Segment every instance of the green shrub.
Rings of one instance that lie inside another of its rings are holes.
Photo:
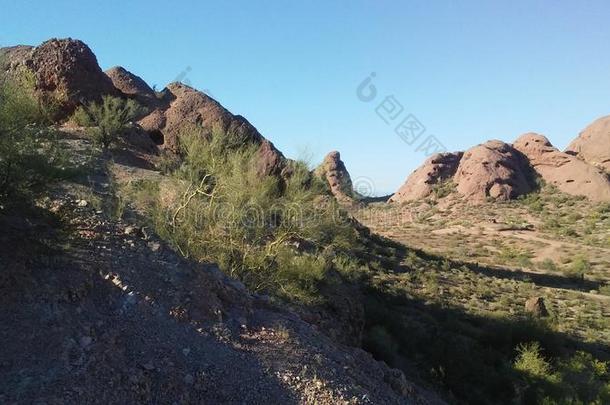
[[[547,258],[543,260],[539,265],[540,268],[547,271],[556,272],[558,269],[556,263],[552,260]]]
[[[569,404],[606,404],[610,399],[610,376],[607,363],[596,359],[589,353],[578,351],[571,356],[560,360],[553,367],[542,355],[540,345],[536,342],[519,345],[517,349],[518,354],[513,368],[521,374],[522,385],[519,390],[522,403]]]
[[[519,371],[526,374],[530,377],[541,378],[546,378],[550,373],[550,365],[542,356],[540,344],[537,342],[521,343],[517,348],[517,357],[514,363],[514,368]]]
[[[29,88],[17,82],[5,82],[0,88],[0,206],[9,201],[19,204],[15,197],[21,197],[28,198],[45,188],[52,181],[70,174],[68,157],[66,153],[56,140],[56,133],[46,127],[47,119],[43,111]]]
[[[567,268],[565,268],[564,273],[569,278],[582,280],[586,274],[590,271],[591,267],[590,263],[585,257],[581,256],[576,256]]]
[[[446,180],[439,183],[433,186],[433,192],[436,198],[440,199],[445,197],[449,195],[455,191],[456,187],[455,183],[454,182],[450,180]]]
[[[103,96],[101,103],[91,103],[85,106],[79,107],[75,112],[72,118],[74,122],[82,126],[90,127],[90,133],[95,143],[100,145],[106,150],[129,126],[130,122],[142,113],[142,107],[135,101],[131,99],[126,100],[121,98],[109,96]]]
[[[240,279],[253,291],[270,293],[280,297],[304,303],[320,302],[319,286],[324,280],[328,265],[323,253],[326,248],[343,249],[353,247],[356,235],[354,228],[332,199],[321,199],[323,186],[303,163],[292,163],[290,178],[284,180],[274,176],[262,176],[257,169],[258,149],[246,139],[215,128],[210,134],[196,128],[188,128],[179,137],[182,159],[182,164],[157,188],[140,184],[125,192],[146,210],[158,232],[173,244],[186,256],[205,261],[216,262],[230,275]],[[138,192],[140,187],[146,187],[147,192]]]

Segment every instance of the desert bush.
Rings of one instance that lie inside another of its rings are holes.
[[[595,358],[589,353],[579,351],[564,359],[559,359],[554,365],[542,355],[541,345],[537,342],[531,342],[517,346],[517,356],[514,362],[514,369],[520,373],[521,384],[518,389],[520,399],[522,403],[567,404],[606,404],[610,399],[610,374],[608,370],[608,364]]]
[[[556,263],[552,260],[548,258],[547,258],[540,262],[539,267],[544,270],[548,271],[555,272],[558,270]]]
[[[70,174],[68,157],[56,140],[57,134],[47,127],[48,120],[38,101],[34,98],[30,89],[22,82],[4,82],[0,87],[0,206],[10,200],[18,204],[16,197],[30,197],[43,189],[52,181]]]
[[[143,109],[135,100],[129,99],[126,100],[121,98],[110,96],[103,96],[101,103],[93,102],[87,105],[79,107],[73,114],[72,119],[77,124],[90,128],[90,133],[95,143],[101,145],[105,150],[128,128],[131,121],[141,114]]]
[[[173,244],[186,256],[205,261],[216,262],[230,275],[240,279],[253,291],[270,293],[293,301],[309,303],[319,302],[318,286],[325,278],[325,274],[331,264],[322,254],[325,248],[344,249],[354,245],[355,230],[333,200],[322,196],[323,186],[303,163],[292,163],[290,179],[261,175],[257,170],[258,148],[235,134],[228,134],[219,129],[206,133],[197,128],[189,128],[180,135],[182,164],[158,187],[140,185],[127,192],[147,210],[158,232]],[[147,192],[138,192],[138,187],[146,187]]]
[[[589,272],[591,268],[589,261],[583,256],[580,255],[575,257],[572,261],[564,270],[564,274],[568,277],[573,279],[580,280],[584,279],[585,274]]]
[[[455,183],[451,180],[447,180],[439,183],[433,186],[433,193],[437,199],[443,198],[449,195],[455,191],[456,187]]]
[[[542,356],[540,344],[537,342],[529,342],[518,345],[517,350],[518,355],[514,363],[515,369],[531,377],[542,378],[548,377],[550,373],[550,366],[546,359]]]

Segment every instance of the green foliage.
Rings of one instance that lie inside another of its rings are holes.
[[[509,263],[515,263],[522,267],[531,267],[531,253],[509,246],[502,246],[500,251],[498,257],[501,261]]]
[[[0,205],[4,205],[10,201],[18,205],[18,197],[30,197],[45,188],[49,182],[66,176],[70,174],[68,157],[56,140],[56,133],[46,127],[47,121],[46,115],[32,94],[31,89],[19,82],[6,82],[0,88]]]
[[[542,354],[539,342],[530,342],[517,346],[518,354],[514,362],[514,368],[521,376],[521,384],[519,388],[522,403],[574,404],[606,404],[610,399],[610,376],[607,363],[596,359],[590,354],[578,350],[574,355],[559,361],[554,367]]]
[[[545,378],[549,375],[550,369],[550,365],[542,356],[540,344],[537,342],[529,342],[520,344],[517,348],[518,355],[514,363],[514,368],[519,371],[526,374],[531,377],[540,378]]]
[[[579,255],[575,257],[568,267],[564,270],[564,274],[570,278],[583,280],[586,273],[590,272],[591,266],[588,260],[584,257]]]
[[[437,199],[443,198],[449,195],[455,191],[456,187],[455,183],[451,180],[447,180],[439,183],[433,186],[433,193]]]
[[[552,272],[556,272],[558,269],[556,263],[552,260],[548,258],[545,258],[539,265],[540,268],[544,270]]]
[[[203,261],[218,262],[227,273],[242,280],[254,291],[261,291],[298,302],[313,303],[321,301],[318,289],[330,264],[323,255],[324,249],[333,246],[337,249],[354,245],[355,230],[333,200],[320,200],[320,191],[324,187],[310,173],[305,164],[292,163],[290,178],[286,180],[260,174],[257,169],[258,149],[244,138],[215,129],[209,135],[195,127],[185,131],[180,138],[182,164],[154,191],[150,185],[135,186],[129,191],[134,201],[147,210],[158,232],[177,247],[184,255]],[[146,192],[140,192],[137,187],[146,188]]]
[[[92,103],[78,108],[73,115],[72,120],[81,126],[90,127],[90,132],[94,141],[106,150],[129,126],[130,122],[142,113],[142,107],[134,100],[108,96],[103,96],[101,103]]]

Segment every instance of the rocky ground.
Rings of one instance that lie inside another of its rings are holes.
[[[2,231],[0,235],[0,299],[3,310],[0,315],[0,403],[253,403],[434,403],[437,399],[407,381],[402,373],[376,361],[366,352],[336,344],[294,314],[273,305],[267,297],[250,294],[240,282],[227,278],[215,265],[194,263],[184,259],[148,230],[136,224],[113,219],[106,206],[111,181],[107,175],[110,155],[89,157],[92,172],[75,183],[63,183],[46,199],[22,213],[1,213]],[[67,135],[66,146],[77,152],[90,148],[86,140]],[[123,159],[123,170],[140,171],[128,163],[138,159]]]

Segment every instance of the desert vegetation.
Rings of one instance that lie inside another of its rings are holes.
[[[395,361],[403,356],[430,370],[429,379],[440,381],[458,397],[478,404],[512,395],[524,403],[604,403],[608,401],[607,347],[610,343],[608,316],[609,302],[604,295],[609,281],[607,273],[608,257],[606,240],[609,229],[606,204],[594,204],[581,198],[567,196],[543,184],[539,191],[517,200],[505,203],[491,202],[476,207],[465,203],[450,192],[424,200],[395,205],[375,204],[354,211],[355,215],[374,230],[417,249],[405,255],[401,263],[410,270],[400,274],[379,274],[375,276],[379,289],[395,299],[395,307],[389,310],[383,304],[387,299],[383,294],[377,301],[380,306],[372,319],[387,319],[383,334],[378,327],[369,342],[380,357]],[[533,317],[525,311],[524,302],[532,296],[544,297],[550,315],[544,318]],[[558,227],[547,227],[549,218],[560,218]],[[395,355],[389,356],[387,348],[396,348]],[[562,231],[569,226],[574,232]],[[416,347],[411,353],[405,347]],[[583,232],[590,226],[594,231]]]
[[[74,175],[77,170],[70,162],[68,154],[57,141],[57,131],[50,127],[48,110],[33,97],[31,83],[24,74],[25,79],[7,82],[0,84],[0,206],[5,207],[11,206],[17,207],[25,202],[29,203],[51,184],[55,181],[68,178]]]
[[[216,129],[206,136],[196,128],[190,128],[181,137],[182,163],[166,177],[159,181],[142,181],[133,183],[121,190],[123,200],[129,201],[149,219],[156,230],[186,256],[199,260],[217,262],[232,276],[240,279],[255,292],[263,292],[304,303],[318,301],[317,285],[323,280],[328,269],[328,259],[324,254],[325,249],[339,249],[350,247],[356,234],[333,200],[322,198],[321,192],[325,187],[302,162],[293,162],[290,177],[285,180],[272,176],[261,177],[256,168],[257,151],[255,145],[245,147],[247,141]]]
[[[278,173],[260,172],[261,137],[243,123],[210,127],[184,124],[178,133],[177,148],[149,154],[138,169],[116,161],[120,157],[142,155],[121,139],[143,110],[134,100],[106,95],[77,109],[70,120],[86,129],[55,128],[46,108],[33,95],[25,79],[0,88],[0,219],[23,216],[23,207],[45,206],[45,193],[59,195],[60,204],[91,208],[96,216],[90,230],[81,216],[77,227],[71,229],[69,213],[57,227],[63,232],[86,236],[76,240],[82,250],[89,246],[89,238],[118,239],[124,249],[124,240],[98,228],[110,228],[108,217],[117,223],[136,223],[155,234],[191,263],[217,263],[224,274],[241,282],[260,299],[292,309],[337,342],[360,346],[390,366],[403,370],[410,380],[438,392],[451,403],[602,404],[610,402],[610,334],[609,275],[610,209],[607,203],[597,203],[565,194],[546,184],[516,200],[470,205],[456,196],[456,184],[451,179],[438,183],[427,198],[402,204],[339,205],[325,179],[317,176],[305,162],[286,160],[286,166]],[[219,114],[219,124],[235,118],[207,99],[176,84],[175,89]],[[546,303],[545,314],[525,310],[526,300],[539,297]],[[212,329],[217,339],[230,342],[232,331],[222,321]],[[279,342],[294,340],[294,330],[279,326],[275,332]],[[75,242],[61,234],[54,239],[58,252]],[[70,187],[86,193],[76,201],[62,197]],[[79,184],[58,184],[80,174]],[[170,309],[178,320],[182,313],[179,305]],[[146,364],[143,369],[151,373],[156,367]]]
[[[144,109],[137,101],[130,99],[126,99],[105,95],[100,102],[92,102],[86,105],[78,107],[71,119],[77,124],[89,128],[88,131],[95,143],[107,150],[112,143],[116,142],[124,132],[128,129],[130,124],[137,116],[141,115]]]

